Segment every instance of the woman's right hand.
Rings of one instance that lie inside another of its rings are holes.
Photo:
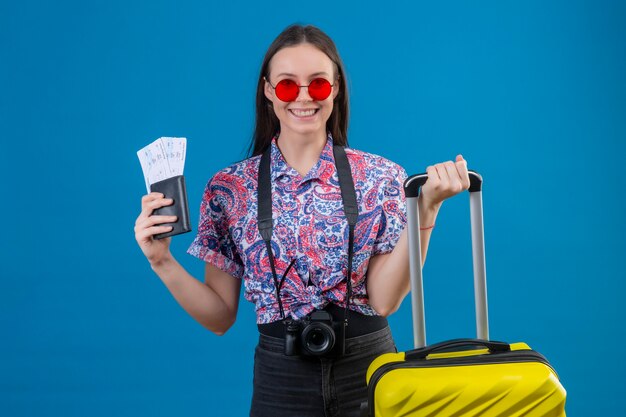
[[[155,225],[176,222],[177,216],[152,215],[153,211],[161,207],[171,205],[174,200],[164,198],[164,194],[153,192],[143,196],[141,202],[142,206],[142,210],[137,218],[134,229],[135,233],[135,237],[141,249],[151,265],[157,264],[170,255],[169,250],[169,246],[171,241],[170,237],[156,240],[152,237],[156,234],[168,232],[172,230],[172,226],[157,226]]]

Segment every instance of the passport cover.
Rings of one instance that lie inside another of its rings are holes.
[[[167,198],[173,199],[173,204],[159,208],[153,211],[152,215],[173,215],[177,216],[177,221],[173,223],[164,223],[159,225],[174,226],[171,231],[154,235],[154,239],[160,239],[184,233],[191,231],[189,212],[184,175],[179,175],[155,183],[150,186],[151,192],[160,192]]]

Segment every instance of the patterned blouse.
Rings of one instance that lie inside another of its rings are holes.
[[[286,162],[274,139],[271,144],[271,173],[274,227],[272,241],[277,275],[280,280],[291,261],[296,260],[281,288],[281,299],[286,316],[298,319],[331,303],[345,308],[348,240],[348,226],[344,211],[332,150],[333,142],[330,135],[316,165],[303,177]],[[259,154],[217,172],[206,186],[201,203],[198,233],[187,252],[244,281],[245,288],[244,297],[256,305],[257,324],[270,323],[281,319],[274,283],[266,247],[257,227],[257,181],[260,158]],[[370,315],[378,314],[369,306],[366,288],[366,278],[369,261],[372,256],[392,252],[406,223],[406,213],[403,183],[406,178],[406,171],[398,165],[382,157],[352,149],[345,148],[355,184],[359,214],[355,232],[351,310]]]

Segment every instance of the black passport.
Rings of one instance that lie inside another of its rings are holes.
[[[173,215],[177,216],[177,221],[173,223],[165,223],[159,225],[170,226],[174,226],[171,231],[154,235],[154,239],[160,239],[184,233],[191,231],[190,221],[185,181],[183,175],[179,175],[154,183],[150,187],[150,191],[162,193],[167,198],[174,199],[171,205],[162,207],[153,211],[152,215]]]

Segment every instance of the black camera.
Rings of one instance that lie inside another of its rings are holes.
[[[300,355],[304,356],[327,357],[338,357],[344,355],[345,341],[345,325],[344,321],[335,321],[329,312],[322,310],[318,310],[313,312],[303,319],[299,320],[291,320],[285,321],[285,356],[291,356]]]

